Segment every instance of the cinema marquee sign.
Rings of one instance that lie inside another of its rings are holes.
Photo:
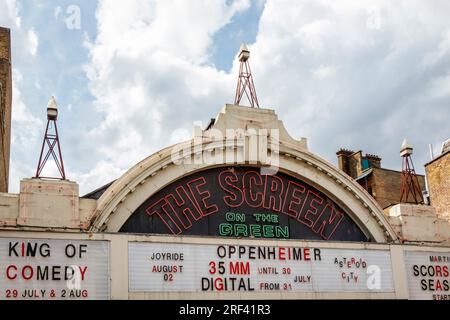
[[[323,193],[307,183],[280,172],[274,175],[262,175],[259,168],[243,167],[232,167],[230,168],[216,168],[196,173],[180,179],[164,188],[145,201],[130,217],[121,228],[121,232],[168,234],[183,235],[210,235],[217,236],[292,239],[312,239],[342,241],[370,241],[343,208]]]
[[[410,251],[405,251],[405,262],[407,270],[409,293],[410,299],[427,300],[450,300],[450,252],[444,252]]]
[[[179,244],[145,243],[129,242],[129,287],[131,292],[299,292],[394,292],[390,254],[389,250],[368,250],[278,246],[211,245],[201,244]]]
[[[57,240],[38,239],[0,238],[0,300],[37,300],[96,299],[109,299],[109,243],[105,241]]]

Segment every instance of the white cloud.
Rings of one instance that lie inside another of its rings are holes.
[[[114,166],[111,162],[99,161],[93,169],[86,173],[82,173],[74,171],[73,170],[70,179],[75,181],[79,184],[80,192],[80,196],[81,196],[102,186],[110,182],[124,173],[124,170],[120,168]]]
[[[313,151],[333,161],[335,156],[334,152],[340,147],[354,148],[381,155],[385,167],[399,168],[398,149],[404,136],[416,147],[414,158],[419,171],[428,156],[428,144],[448,138],[450,53],[450,2],[437,0],[432,3],[412,0],[389,1],[385,0],[297,1],[267,0],[260,20],[256,42],[250,45],[251,63],[261,107],[274,107],[292,135],[297,137],[306,136]],[[236,60],[230,74],[217,70],[210,61],[215,33],[232,21],[234,15],[249,8],[249,1],[104,1],[99,2],[97,10],[97,36],[91,40],[84,31],[90,60],[85,67],[90,92],[94,98],[94,113],[101,113],[101,121],[73,148],[93,150],[85,146],[95,144],[97,165],[83,173],[78,164],[82,158],[70,161],[69,178],[78,181],[83,194],[114,179],[140,160],[161,148],[186,138],[191,133],[194,120],[206,122],[217,114],[224,103],[232,103],[237,73]],[[20,92],[24,89],[18,80],[15,84],[13,131],[14,154],[11,171],[16,180],[32,174],[32,170],[20,161],[29,147],[41,139],[42,127],[29,111]],[[6,22],[14,28],[17,60],[28,60],[39,53],[39,28],[22,28],[18,4],[10,0],[0,3],[0,23]],[[74,105],[72,114],[80,110]]]
[[[33,56],[36,55],[38,47],[38,37],[34,29],[29,29],[28,32],[28,39],[30,47],[29,48],[30,52]]]
[[[35,56],[38,48],[38,36],[33,28],[23,28],[20,13],[20,4],[15,0],[7,0],[5,1],[0,1],[0,26],[11,28],[11,32],[14,39],[12,39],[13,53],[14,60],[26,59],[27,55]]]
[[[23,100],[21,89],[23,84],[23,76],[19,70],[13,68],[13,82],[12,121],[10,174],[9,185],[10,192],[18,192],[20,179],[33,176],[35,168],[30,167],[28,160],[30,153],[30,146],[35,146],[39,145],[40,135],[43,134],[43,124],[41,120],[33,116],[29,109],[26,105]],[[37,166],[37,158],[36,163]]]
[[[298,137],[308,136],[312,150],[331,160],[335,158],[334,152],[340,147],[361,148],[370,153],[378,153],[384,158],[386,167],[397,168],[399,144],[405,135],[418,147],[419,163],[424,161],[428,139],[435,140],[445,135],[445,129],[435,129],[434,134],[423,135],[428,130],[420,126],[444,128],[443,117],[432,116],[441,113],[448,114],[448,109],[436,101],[445,97],[444,83],[448,80],[442,70],[450,70],[446,31],[450,26],[448,17],[449,5],[444,1],[431,5],[418,1],[338,1],[304,1],[296,2],[268,0],[265,4],[255,44],[249,45],[252,53],[251,62],[261,106],[274,106],[292,134]],[[98,144],[101,157],[122,171],[162,147],[186,138],[194,120],[206,121],[217,113],[223,103],[231,102],[237,73],[236,60],[229,75],[207,65],[214,33],[228,23],[235,13],[248,8],[248,2],[163,2],[145,1],[126,3],[102,1],[97,9],[98,35],[94,42],[86,42],[92,58],[86,69],[97,110],[104,113],[104,121],[88,135]],[[407,123],[401,120],[413,113],[420,116]],[[430,61],[425,72],[421,61]]]
[[[313,76],[318,79],[323,79],[332,76],[336,73],[336,68],[335,66],[327,65],[321,65],[313,71]]]
[[[260,101],[263,106],[274,106],[292,134],[297,137],[308,136],[312,150],[331,160],[335,160],[335,152],[340,147],[354,148],[381,155],[385,167],[399,169],[401,162],[397,152],[403,138],[406,135],[416,148],[415,157],[419,170],[423,172],[423,164],[428,158],[428,143],[448,137],[448,120],[450,116],[450,98],[448,94],[448,75],[450,71],[450,59],[448,38],[450,3],[446,1],[437,1],[432,4],[419,1],[300,1],[294,9],[288,2],[268,0],[260,21],[256,44],[251,45],[252,57],[251,61]]]
[[[366,25],[368,29],[373,29],[377,30],[381,28],[382,20],[382,19],[380,15],[379,8],[377,7],[370,7],[368,10],[368,17],[366,21]]]
[[[10,175],[9,184],[9,188],[8,192],[11,193],[19,193],[20,189],[20,180],[18,179],[12,179],[13,177],[22,178],[30,178],[35,172],[36,168],[33,168],[27,165],[25,162],[21,161],[10,162],[9,175]]]
[[[324,35],[330,33],[331,22],[325,19],[321,19],[312,22],[301,27],[300,26],[300,31],[297,39],[303,42],[304,46],[309,49],[317,52],[322,51],[325,45],[323,40],[325,39]]]
[[[58,19],[58,18],[62,11],[62,7],[61,6],[57,6],[56,8],[55,6],[54,13],[54,18],[57,19]]]
[[[429,90],[428,92],[430,99],[433,98],[438,99],[447,98],[447,101],[450,97],[450,71],[449,69],[446,75],[435,77],[433,80],[432,79],[428,85]]]
[[[14,107],[12,115],[12,120],[27,126],[26,130],[17,131],[21,134],[24,133],[31,133],[34,135],[35,130],[38,130],[38,126],[42,126],[42,122],[38,119],[33,116],[30,111],[25,104],[22,99],[22,94],[20,89],[23,84],[23,76],[19,69],[14,68],[12,73],[13,77],[13,101],[12,103]]]
[[[89,133],[90,140],[98,142],[100,155],[119,168],[127,168],[158,149],[166,146],[176,138],[184,138],[183,130],[191,130],[193,120],[207,120],[214,115],[223,103],[230,102],[232,95],[233,77],[207,65],[214,33],[228,23],[234,14],[249,7],[249,1],[133,1],[125,3],[114,1],[101,1],[97,9],[98,33],[94,43],[88,42],[86,44],[90,51],[91,61],[86,70],[90,83],[91,92],[95,98],[95,108],[104,115],[104,121]],[[177,129],[178,134],[172,134]]]
[[[438,62],[442,60],[442,58],[449,54],[450,50],[450,29],[447,29],[441,33],[441,38],[437,46],[438,47],[431,48],[431,50],[427,52],[426,53],[423,58],[422,63],[425,68],[427,68],[435,66]]]
[[[11,151],[9,187],[9,192],[19,192],[19,180],[25,177],[31,177],[34,173],[34,168],[30,167],[27,160],[29,158],[30,146],[39,145],[38,136],[42,129],[42,121],[34,117],[25,102],[23,97],[24,83],[24,77],[26,77],[21,69],[14,67],[12,72],[13,84],[12,118],[11,129]],[[26,28],[22,26],[21,18],[19,13],[20,9],[20,5],[14,0],[0,1],[0,26],[11,28],[12,56],[13,66],[17,66],[17,61],[26,61],[30,62],[32,57],[36,55],[38,47],[38,37],[33,28]]]
[[[19,9],[18,4],[15,0],[5,0],[7,1],[2,1],[0,4],[0,22],[1,20],[3,25],[9,25],[13,27],[20,28],[21,26],[21,19],[18,13]]]

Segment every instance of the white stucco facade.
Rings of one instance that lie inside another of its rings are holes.
[[[49,239],[106,241],[108,247],[109,275],[109,294],[112,299],[312,299],[318,298],[371,299],[411,299],[410,280],[407,252],[411,251],[450,256],[450,222],[437,217],[430,207],[398,206],[385,213],[371,196],[355,181],[333,165],[308,150],[306,138],[295,140],[287,132],[273,110],[226,105],[208,129],[195,128],[192,140],[165,148],[136,164],[106,189],[98,200],[79,198],[77,183],[68,181],[50,181],[38,179],[22,179],[20,194],[0,194],[0,239]],[[234,165],[247,165],[276,170],[305,182],[323,193],[346,211],[355,223],[372,242],[366,243],[299,240],[265,240],[191,236],[123,234],[118,231],[135,211],[152,195],[179,179],[207,169]],[[322,291],[286,292],[205,292],[197,290],[185,292],[167,291],[136,291],[130,289],[130,243],[144,243],[179,244],[198,245],[261,246],[310,248],[350,250],[384,251],[389,257],[389,275],[392,279],[392,291]]]

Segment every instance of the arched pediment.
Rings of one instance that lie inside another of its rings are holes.
[[[264,167],[264,161],[249,161],[245,152],[245,148],[224,146],[223,141],[212,141],[195,144],[194,140],[189,143],[189,153],[184,153],[182,157],[185,161],[180,162],[181,156],[174,160],[174,150],[186,149],[180,144],[164,149],[143,160],[128,171],[110,186],[98,200],[98,204],[92,222],[91,230],[100,230],[110,232],[119,232],[127,222],[133,214],[137,214],[152,196],[184,178],[203,172],[209,172],[215,168],[224,168],[231,167],[226,161],[212,163],[207,161],[195,161],[196,158],[209,158],[220,150],[223,159],[242,159],[231,166],[259,168]],[[354,223],[369,240],[377,242],[391,242],[396,240],[396,235],[384,216],[381,208],[365,190],[345,174],[326,161],[302,148],[294,148],[286,144],[280,144],[278,150],[270,152],[278,154],[278,167],[280,175],[295,182],[299,181],[312,190],[316,190],[335,205],[336,210],[341,211]]]

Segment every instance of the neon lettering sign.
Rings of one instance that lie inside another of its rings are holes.
[[[302,181],[281,173],[274,175],[262,175],[257,168],[241,167],[216,168],[200,172],[181,179],[162,189],[142,204],[123,226],[121,231],[125,232],[182,234],[211,235],[235,237],[275,238],[296,238],[334,240],[369,241],[365,235],[341,208],[323,193]]]

